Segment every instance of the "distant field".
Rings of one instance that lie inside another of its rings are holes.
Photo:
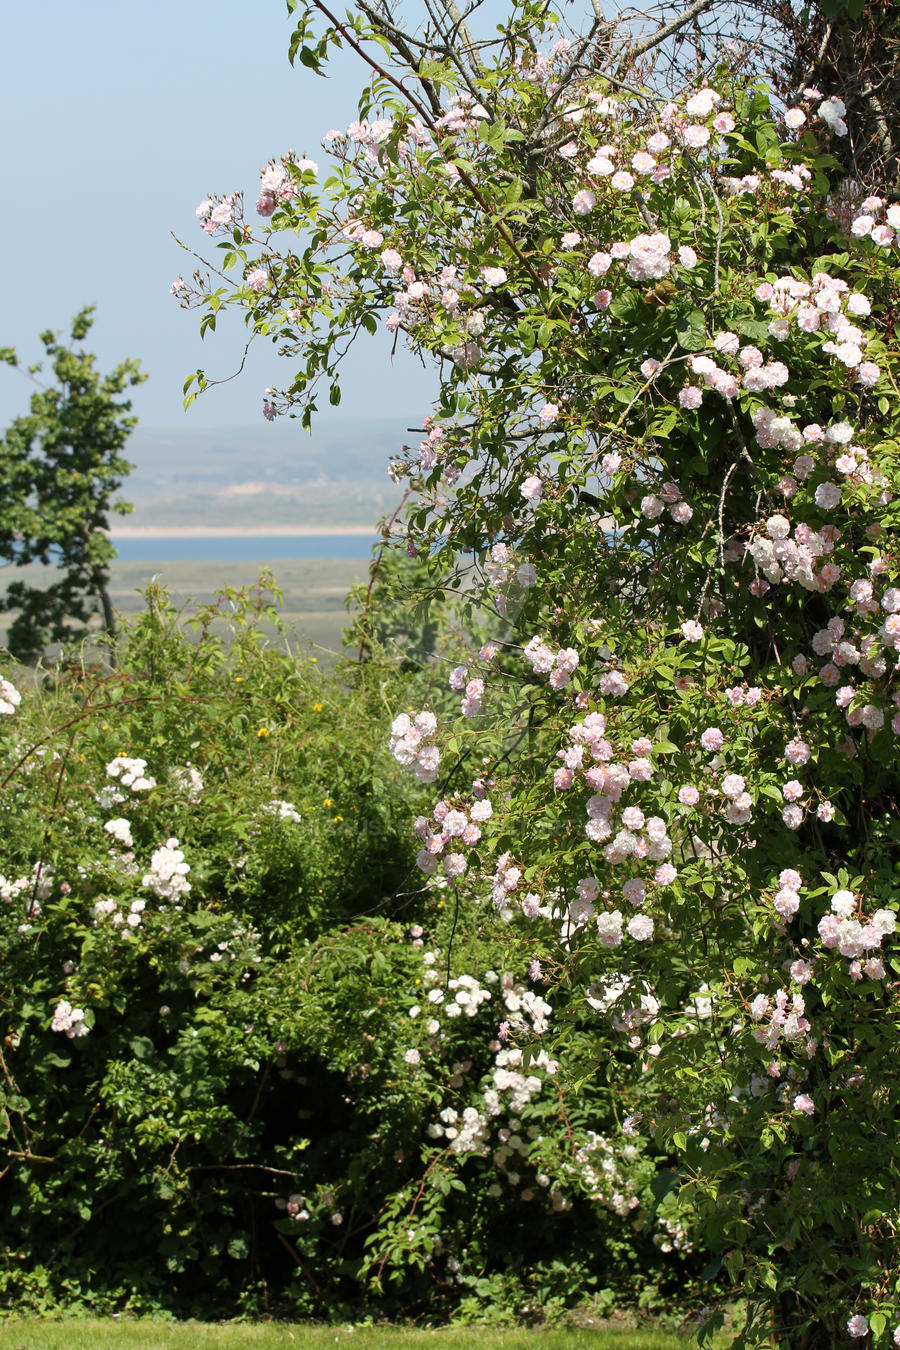
[[[308,526],[339,529],[343,526],[360,526],[374,530],[378,519],[396,507],[399,493],[383,476],[375,480],[286,486],[264,483],[241,486],[226,484],[211,494],[172,493],[167,491],[155,500],[133,492],[134,511],[120,522],[133,527],[180,526],[189,528],[200,522],[208,526],[229,527],[237,534],[243,527]]]
[[[322,658],[341,651],[341,632],[349,620],[344,600],[352,585],[368,575],[368,565],[363,561],[284,559],[272,564],[275,579],[284,594],[282,613],[292,643],[309,643],[322,650]],[[213,600],[216,591],[227,585],[235,588],[255,586],[262,564],[184,560],[167,562],[116,560],[112,563],[110,592],[115,609],[124,616],[136,615],[144,605],[140,592],[155,578],[170,590],[173,602],[187,613]],[[18,570],[18,577],[30,584],[46,584],[49,570],[35,565]],[[0,613],[0,646],[5,640],[9,616]]]

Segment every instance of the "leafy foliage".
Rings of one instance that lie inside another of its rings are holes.
[[[134,360],[125,361],[104,377],[95,370],[95,358],[73,344],[83,342],[93,323],[91,307],[77,314],[71,327],[71,346],[62,345],[58,335],[48,331],[40,336],[55,383],[46,386],[37,377],[43,370],[40,362],[27,370],[40,389],[31,396],[30,412],[13,420],[0,442],[0,558],[5,566],[19,567],[36,561],[61,573],[45,587],[34,586],[21,579],[12,581],[0,601],[0,610],[17,611],[6,638],[11,651],[22,661],[34,661],[49,643],[71,643],[81,638],[92,615],[101,610],[105,629],[113,631],[113,613],[107,592],[108,570],[114,550],[106,534],[110,510],[125,514],[131,507],[112,498],[132,466],[121,455],[136,419],[127,415],[132,404],[119,396],[146,378]],[[20,362],[13,348],[0,351],[0,359],[17,368]]]
[[[0,861],[0,925],[5,954],[0,1053],[0,1125],[7,1153],[0,1193],[6,1244],[0,1276],[6,1304],[24,1309],[164,1310],[183,1315],[248,1312],[355,1318],[369,1309],[503,1321],[551,1318],[584,1298],[654,1302],[696,1265],[687,1233],[650,1190],[660,1160],[644,1142],[613,1154],[606,1136],[619,1109],[604,1079],[572,1098],[536,1035],[549,1016],[527,942],[486,922],[482,907],[435,901],[418,880],[406,824],[418,796],[371,730],[414,686],[377,658],[326,676],[313,659],[270,648],[261,637],[263,623],[277,620],[264,582],[253,593],[227,591],[185,631],[162,591],[150,590],[146,611],[119,637],[116,672],[69,668],[19,697],[9,680],[1,684],[0,779],[6,825]],[[594,1014],[573,1006],[581,1054],[594,1054]],[[223,615],[230,618],[229,646],[213,635]]]
[[[390,727],[393,757],[435,790],[429,813],[415,819],[421,872],[462,906],[490,893],[502,922],[554,970],[553,998],[573,1007],[584,992],[619,1044],[609,1069],[634,1129],[679,1158],[671,1193],[694,1214],[712,1263],[748,1301],[740,1344],[835,1345],[844,1334],[884,1347],[900,1323],[896,1254],[900,1177],[892,1121],[897,1115],[896,829],[900,572],[896,541],[900,412],[896,342],[899,206],[842,175],[847,109],[838,90],[800,89],[783,109],[759,81],[725,65],[665,96],[596,56],[597,26],[570,34],[545,4],[516,4],[495,43],[453,43],[421,55],[368,4],[341,21],[317,0],[300,7],[300,60],[321,73],[332,45],[350,46],[369,66],[358,118],[330,138],[328,173],[288,153],[263,171],[259,229],[245,220],[237,197],[203,204],[204,229],[223,233],[236,279],[201,275],[181,297],[208,317],[233,304],[255,336],[272,338],[297,367],[266,408],[311,419],[322,391],[337,398],[340,360],[353,336],[385,327],[435,370],[441,384],[420,443],[399,455],[392,473],[407,489],[403,544],[421,560],[425,588],[455,596],[477,619],[456,645],[435,648],[434,686]],[[559,1032],[559,1060],[582,1087],[575,1015]]]

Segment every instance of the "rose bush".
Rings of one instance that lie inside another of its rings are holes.
[[[673,1184],[748,1309],[742,1344],[834,1345],[847,1336],[885,1345],[900,1322],[894,1241],[898,1219],[895,917],[897,906],[896,735],[900,732],[896,304],[900,206],[842,176],[830,146],[849,134],[840,92],[805,86],[783,107],[758,82],[726,67],[672,95],[616,74],[542,5],[517,5],[497,42],[470,50],[467,65],[439,44],[407,58],[384,22],[338,17],[316,0],[302,8],[291,51],[320,72],[332,46],[349,45],[368,63],[370,81],[355,121],[325,135],[326,170],[288,153],[264,169],[257,223],[244,216],[240,195],[203,202],[202,226],[221,246],[220,268],[178,288],[209,328],[223,306],[239,306],[253,335],[271,338],[300,364],[281,391],[267,390],[264,413],[313,415],[320,386],[339,401],[339,359],[351,335],[384,327],[434,366],[439,390],[421,436],[391,467],[410,494],[400,539],[439,590],[457,592],[481,625],[477,638],[441,652],[433,669],[461,704],[433,694],[392,724],[391,753],[435,790],[432,811],[416,820],[420,867],[467,903],[487,903],[559,968],[559,988],[588,991],[600,1043],[615,1029],[614,1079],[622,1092],[647,1089],[637,1127],[680,1158]]]

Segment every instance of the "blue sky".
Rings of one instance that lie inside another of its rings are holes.
[[[167,291],[173,278],[192,264],[170,238],[171,230],[200,248],[205,241],[193,209],[208,193],[243,189],[255,201],[260,166],[290,147],[323,161],[318,139],[330,127],[351,121],[364,73],[347,59],[327,82],[289,64],[286,53],[292,24],[282,0],[159,0],[140,6],[116,0],[88,0],[80,5],[47,1],[6,6],[0,73],[1,151],[6,195],[0,224],[4,277],[0,345],[15,345],[24,360],[39,356],[38,332],[63,328],[84,303],[97,304],[97,320],[86,345],[97,353],[104,370],[126,355],[139,358],[151,377],[133,396],[144,431],[258,425],[264,386],[286,380],[287,368],[271,346],[260,347],[240,378],[207,394],[186,414],[181,410],[184,375],[202,365],[212,377],[230,374],[239,361],[243,330],[237,322],[201,344],[196,316],[183,312]],[[410,360],[389,362],[387,341],[359,343],[338,417],[397,416],[398,429],[421,419],[428,406],[428,382]],[[27,407],[29,388],[22,376],[4,367],[0,371],[0,426]]]

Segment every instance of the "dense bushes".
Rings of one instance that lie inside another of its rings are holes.
[[[616,1117],[588,1006],[550,1009],[529,942],[485,918],[477,902],[460,909],[423,889],[407,826],[420,787],[400,772],[371,731],[417,692],[374,658],[330,677],[311,658],[287,656],[260,638],[261,620],[271,618],[264,594],[227,595],[185,635],[162,593],[151,592],[146,611],[120,640],[117,670],[71,668],[45,677],[17,703],[8,689],[0,731],[6,829],[0,859],[0,918],[4,941],[2,1099],[8,1157],[2,1181],[4,1303],[16,1307],[165,1308],[177,1313],[285,1311],[322,1317],[374,1307],[400,1315],[539,1318],[585,1297],[652,1301],[686,1238],[652,1200],[658,1160],[639,1142],[608,1143]],[[570,1028],[566,1072],[546,1048],[561,1017]],[[213,618],[231,616],[229,647],[210,633]],[[574,1094],[575,1072],[590,1080]]]
[[[861,134],[843,94],[812,71],[780,102],[759,79],[756,54],[697,39],[697,69],[677,53],[695,6],[658,31],[616,44],[593,7],[574,27],[538,0],[515,0],[496,34],[471,42],[450,15],[442,48],[364,3],[337,19],[325,0],[298,2],[291,53],[320,74],[337,46],[361,58],[366,86],[344,129],[326,132],[323,168],[288,151],[264,167],[256,219],[236,194],[204,201],[198,211],[217,261],[176,290],[207,332],[226,306],[293,363],[262,409],[311,421],[324,387],[338,401],[341,357],[355,335],[385,329],[435,373],[436,395],[415,442],[391,464],[406,505],[396,529],[429,574],[423,591],[461,598],[481,619],[441,652],[438,684],[391,724],[394,757],[435,787],[416,826],[419,867],[469,904],[486,894],[540,955],[559,957],[559,925],[572,929],[559,1004],[595,985],[598,1057],[616,1031],[622,1091],[647,1097],[632,1127],[678,1158],[678,1197],[694,1207],[706,1246],[749,1309],[739,1345],[900,1344],[897,1016],[897,738],[900,734],[900,394],[897,341],[900,210],[883,181],[859,181]],[[672,66],[650,65],[672,36]]]

